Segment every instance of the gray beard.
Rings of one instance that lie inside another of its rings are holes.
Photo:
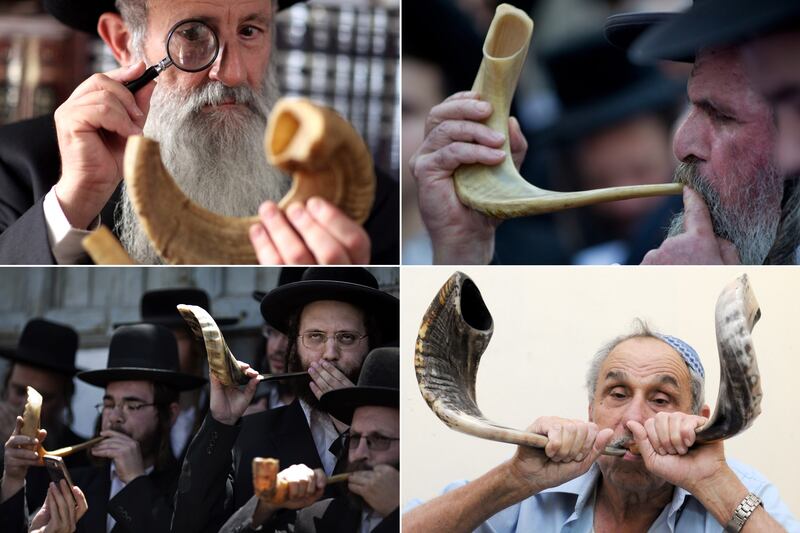
[[[228,87],[217,81],[211,81],[188,94],[179,94],[159,84],[153,93],[150,110],[144,129],[144,135],[159,142],[163,163],[185,195],[197,204],[216,213],[228,216],[251,216],[256,214],[260,204],[267,200],[277,201],[289,190],[290,179],[266,161],[263,142],[268,114],[279,95],[275,70],[271,65],[258,94],[248,87]],[[123,184],[121,198],[116,211],[116,227],[122,244],[136,263],[157,264],[163,262],[151,244],[134,210],[128,191]],[[230,98],[245,106],[231,110],[202,111],[204,105],[217,104]]]
[[[709,210],[715,234],[733,243],[737,250],[742,264],[763,264],[775,242],[778,228],[781,221],[781,211],[782,179],[774,167],[759,169],[748,179],[738,179],[737,182],[749,184],[736,190],[735,196],[723,203],[718,193],[709,183],[705,176],[699,175],[696,162],[680,163],[676,170],[674,181],[689,185],[702,196]],[[671,221],[668,236],[673,236],[683,233],[684,212],[676,214]]]

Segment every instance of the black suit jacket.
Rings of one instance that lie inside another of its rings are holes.
[[[0,127],[0,264],[54,264],[55,260],[51,253],[42,204],[45,195],[57,181],[60,175],[60,158],[53,115],[45,116]],[[378,170],[375,201],[372,212],[363,226],[370,236],[372,245],[371,264],[399,264],[399,183]],[[119,198],[119,187],[101,213],[102,224],[112,227],[114,210]]]
[[[172,513],[172,498],[176,487],[178,472],[175,464],[164,470],[152,472],[148,475],[139,477],[127,484],[122,490],[109,500],[111,486],[110,473],[110,466],[87,467],[70,471],[74,484],[81,488],[87,499],[88,509],[85,515],[78,521],[76,533],[101,533],[106,531],[106,518],[109,513],[117,520],[111,533],[169,533]],[[0,505],[0,531],[11,533],[23,533],[27,531],[27,514],[36,510],[26,508],[23,489]]]
[[[297,511],[296,515],[288,523],[285,519],[286,515],[276,515],[275,519],[264,524],[260,531],[266,532],[321,533],[357,533],[361,524],[361,512],[350,507],[344,498],[339,497],[320,500],[310,506]],[[255,495],[231,517],[220,530],[219,533],[242,533],[254,531],[251,527],[251,519],[258,501]],[[373,529],[371,533],[399,533],[399,509],[395,509],[392,513],[387,516]]]
[[[191,443],[183,463],[176,497],[172,531],[178,533],[216,532],[234,511],[245,504],[253,494],[251,462],[254,457],[271,457],[279,460],[282,469],[295,464],[304,464],[311,468],[322,468],[322,462],[316,449],[310,429],[299,401],[295,400],[292,404],[247,416],[234,426],[219,423],[209,414],[205,419],[201,428]]]

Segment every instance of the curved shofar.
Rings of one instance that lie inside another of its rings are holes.
[[[209,369],[219,380],[225,386],[236,386],[248,384],[249,379],[239,367],[238,362],[229,349],[219,328],[209,313],[201,307],[190,305],[178,305],[177,309],[192,331],[195,337],[203,341],[206,349]]]
[[[22,416],[23,420],[23,425],[21,429],[20,434],[33,438],[37,438],[40,427],[41,408],[43,399],[40,393],[30,386],[27,386],[27,397]],[[107,437],[97,437],[88,441],[52,451],[48,451],[40,444],[37,451],[41,463],[44,455],[63,457],[70,455],[76,452],[90,447],[105,439]]]
[[[93,231],[82,240],[82,245],[96,265],[131,265],[135,264],[120,243],[109,229],[105,226],[101,225],[98,229]]]
[[[476,404],[475,382],[480,359],[493,333],[493,321],[477,287],[467,275],[457,271],[446,282],[429,307],[423,319],[415,348],[415,369],[421,393],[433,412],[452,429],[486,439],[541,448],[546,446],[548,439],[544,436],[502,426],[486,419]],[[759,316],[758,307],[745,275],[725,288],[718,300],[716,315],[717,334],[722,374],[717,409],[707,424],[697,431],[697,442],[706,442],[730,437],[746,429],[760,412],[761,391],[757,366],[750,333]],[[623,455],[626,449],[607,446],[603,453],[607,455]]]
[[[204,343],[210,371],[215,375],[224,386],[234,386],[246,385],[250,380],[240,368],[239,363],[230,350],[219,327],[209,313],[201,307],[181,304],[176,307],[196,338]],[[260,381],[282,380],[296,378],[308,378],[308,372],[294,372],[269,375],[259,374]]]
[[[362,224],[368,216],[374,200],[375,178],[371,155],[364,141],[347,121],[333,110],[300,98],[281,99],[270,114],[265,145],[270,162],[293,177],[293,186],[279,204],[283,208],[296,201],[303,202],[312,196],[320,196],[339,206],[349,217]],[[255,264],[258,260],[249,239],[249,228],[259,221],[258,217],[232,217],[216,214],[192,202],[179,188],[161,161],[158,142],[140,136],[133,136],[128,139],[124,159],[125,181],[134,209],[155,249],[166,262],[173,264]]]
[[[493,217],[508,218],[539,214],[615,200],[680,193],[683,185],[675,183],[618,187],[576,192],[557,192],[537,188],[524,179],[515,168],[510,151],[508,124],[511,103],[527,53],[533,29],[533,22],[525,12],[506,4],[501,4],[497,8],[484,44],[482,62],[473,86],[481,98],[491,103],[493,107],[493,113],[485,123],[492,129],[505,135],[506,140],[502,148],[508,157],[498,166],[472,165],[461,166],[454,174],[456,191],[461,201],[472,208]]]

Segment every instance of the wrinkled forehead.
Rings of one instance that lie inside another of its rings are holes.
[[[360,330],[364,325],[364,314],[361,309],[349,303],[335,300],[318,300],[305,305],[300,315],[300,325],[301,329],[306,329],[312,327],[321,327],[326,326],[335,327],[338,329]]]
[[[650,337],[635,337],[622,342],[613,348],[603,363],[598,376],[599,385],[609,380],[623,381],[643,385],[671,382],[678,389],[690,392],[690,375],[686,363],[677,351],[667,343],[659,339]]]
[[[162,29],[170,27],[178,21],[186,19],[200,19],[216,29],[229,25],[237,25],[247,21],[252,20],[268,23],[272,21],[273,15],[273,0],[148,0],[148,27],[154,29]]]
[[[367,434],[376,433],[386,436],[396,437],[399,436],[399,410],[395,408],[380,406],[361,406],[354,410],[351,428],[352,433]]]

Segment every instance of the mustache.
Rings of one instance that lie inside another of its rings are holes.
[[[219,81],[209,81],[202,86],[195,89],[183,96],[183,105],[191,112],[198,112],[202,107],[211,105],[213,106],[222,104],[224,102],[233,102],[237,104],[244,105],[260,117],[266,120],[267,116],[267,111],[266,106],[260,104],[260,100],[257,93],[248,86],[241,86],[233,87],[227,86]]]

